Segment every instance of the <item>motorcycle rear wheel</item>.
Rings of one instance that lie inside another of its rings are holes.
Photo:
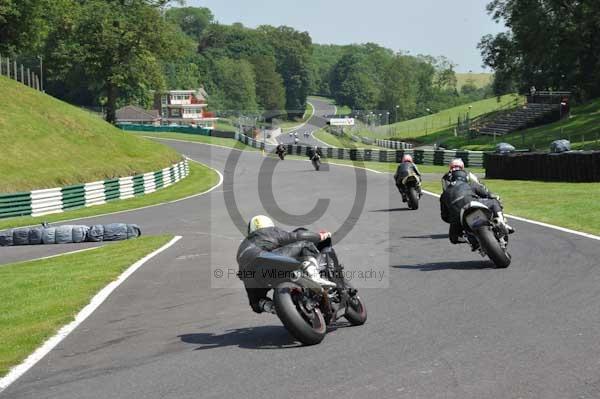
[[[408,204],[409,208],[413,210],[417,210],[419,207],[419,196],[416,189],[413,187],[409,187],[407,195],[408,199]]]
[[[308,310],[300,303],[303,288],[296,284],[289,282],[280,284],[274,291],[273,299],[277,315],[291,335],[305,345],[314,345],[320,343],[325,337],[327,326],[323,314],[319,308]]]
[[[507,268],[511,262],[511,256],[509,252],[501,247],[493,232],[489,226],[483,226],[476,232],[481,246],[489,258],[490,258],[497,268]]]

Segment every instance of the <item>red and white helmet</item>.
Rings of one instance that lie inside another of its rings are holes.
[[[451,161],[449,165],[449,170],[451,171],[460,170],[464,170],[465,167],[464,164],[463,160],[459,158],[456,158]]]
[[[413,161],[413,159],[411,155],[407,154],[405,154],[402,159],[402,163],[408,162],[412,163]]]

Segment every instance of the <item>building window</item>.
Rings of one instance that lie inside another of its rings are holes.
[[[180,110],[176,108],[172,108],[174,109],[171,109],[171,116],[180,116]]]
[[[166,105],[168,104],[167,97],[166,95],[162,95],[161,97],[161,101],[162,105]]]

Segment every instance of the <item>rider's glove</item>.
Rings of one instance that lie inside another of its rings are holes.
[[[318,233],[320,233],[321,241],[323,241],[329,238],[331,238],[332,235],[331,232],[328,232],[323,230]]]
[[[496,194],[491,194],[490,197],[492,199],[496,199],[494,200],[500,201],[500,196]]]

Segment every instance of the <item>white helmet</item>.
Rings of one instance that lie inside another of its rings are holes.
[[[271,227],[275,227],[273,222],[269,217],[262,215],[257,215],[252,218],[249,222],[248,227],[248,235],[260,229]]]

